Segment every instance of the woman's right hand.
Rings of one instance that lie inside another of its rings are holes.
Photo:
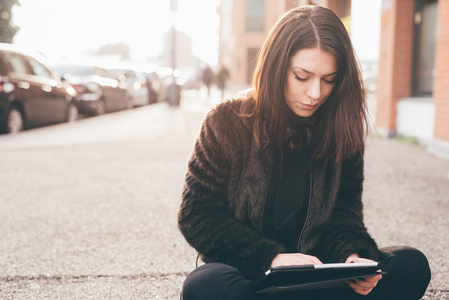
[[[322,262],[316,257],[299,253],[279,253],[273,260],[271,264],[271,267],[284,266],[299,265],[318,264],[322,264]]]

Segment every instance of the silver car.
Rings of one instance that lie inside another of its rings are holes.
[[[81,63],[75,64],[64,64],[54,65],[53,68],[67,81],[73,86],[77,93],[76,102],[80,113],[88,115],[96,115],[128,109],[133,107],[133,103],[125,83],[120,81],[118,77],[108,70],[97,65]]]

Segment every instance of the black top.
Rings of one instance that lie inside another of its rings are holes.
[[[301,231],[306,222],[310,193],[310,154],[309,147],[303,143],[300,151],[296,148],[292,148],[292,144],[289,139],[282,147],[279,164],[281,168],[274,171],[269,188],[267,205],[265,213],[264,224],[264,233],[276,241],[285,245],[288,252],[297,252]],[[306,130],[310,130],[310,128],[301,128],[301,131]]]

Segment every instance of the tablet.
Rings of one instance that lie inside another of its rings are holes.
[[[368,263],[342,263],[311,265],[287,266],[275,267],[270,269],[252,283],[253,290],[258,293],[265,292],[276,292],[298,290],[320,289],[344,286],[346,281],[353,279],[382,274],[387,274],[384,272],[378,272],[381,268],[381,263],[377,262],[370,262]]]

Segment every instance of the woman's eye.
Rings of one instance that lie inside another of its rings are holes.
[[[335,83],[336,79],[337,78],[335,78],[331,80],[323,79],[324,82],[328,84],[332,84]]]
[[[299,77],[295,72],[294,75],[297,80],[298,80],[303,82],[307,80],[307,78],[303,78]]]

